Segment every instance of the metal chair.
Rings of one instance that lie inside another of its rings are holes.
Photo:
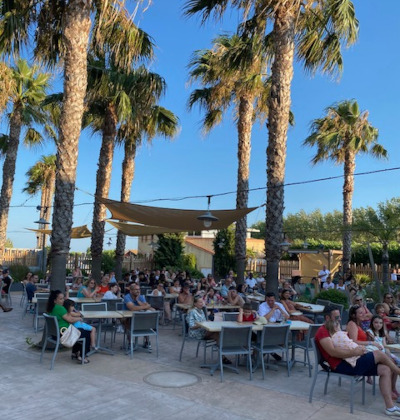
[[[222,313],[223,317],[223,321],[237,321],[239,313],[240,312],[224,312]]]
[[[313,324],[315,325],[310,325],[304,340],[300,342],[296,342],[294,347],[304,351],[304,357],[303,361],[296,360],[297,363],[301,363],[305,365],[303,366],[308,366],[309,372],[309,377],[311,377],[311,374],[312,364],[310,360],[310,353],[309,355],[310,350],[312,350],[311,340],[315,335],[317,331],[323,324]]]
[[[135,337],[135,347],[137,344],[139,337],[146,337],[155,336],[156,340],[156,354],[158,358],[158,337],[159,315],[159,311],[151,311],[149,312],[134,312],[131,321],[129,336],[130,346],[129,351],[131,360],[133,357],[133,353],[134,349],[133,340]]]
[[[160,312],[160,318],[162,319],[162,323],[164,323],[164,297],[162,296],[157,296],[147,295],[146,298],[147,303],[150,304],[151,307]]]
[[[289,339],[290,325],[283,325],[275,326],[265,325],[262,330],[260,342],[253,345],[253,349],[257,351],[261,360],[262,368],[263,379],[265,379],[265,368],[264,355],[268,355],[268,361],[269,359],[269,355],[273,353],[284,353],[286,357],[286,362],[287,366],[288,376],[290,376],[289,344]]]
[[[20,307],[23,307],[27,301],[27,296],[26,287],[25,283],[21,282],[22,288],[22,293],[20,301]]]
[[[260,306],[260,302],[258,301],[251,300],[250,302],[251,304],[252,310],[254,310],[258,312],[259,306]]]
[[[103,302],[99,302],[101,303],[82,303],[82,311],[107,311],[107,303]]]
[[[362,404],[365,404],[365,376],[358,376],[348,375],[337,373],[331,370],[328,364],[323,358],[318,346],[317,346],[315,342],[315,338],[311,339],[312,348],[314,352],[314,360],[315,358],[314,367],[314,371],[313,380],[310,391],[309,398],[309,402],[312,403],[312,398],[318,375],[325,375],[326,379],[324,389],[324,395],[328,394],[327,393],[327,388],[330,377],[339,377],[339,387],[341,384],[341,378],[346,378],[350,380],[350,413],[353,413],[354,399],[354,386],[361,382],[362,384]],[[319,365],[321,369],[318,368]]]
[[[189,341],[193,341],[197,342],[196,357],[198,357],[199,349],[202,344],[204,349],[203,356],[204,365],[206,362],[206,354],[207,348],[211,348],[216,344],[215,340],[200,339],[194,338],[189,336],[189,326],[187,322],[186,315],[187,314],[183,314],[181,315],[182,323],[182,343],[180,352],[179,361],[181,361],[185,342]]]
[[[35,306],[35,311],[33,321],[34,329],[36,333],[38,330],[39,321],[40,319],[44,319],[44,313],[46,312],[48,299],[46,298],[38,298],[36,303]]]
[[[69,292],[69,296],[70,298],[73,297],[77,297],[78,291],[76,290],[70,290]]]
[[[119,299],[103,299],[102,298],[101,303],[106,303],[107,307],[107,310],[112,311],[116,311],[117,305],[117,304],[122,303],[122,308],[123,306],[123,302],[122,298],[117,298]],[[122,310],[122,309],[123,308],[119,309]]]
[[[55,345],[53,356],[51,361],[50,370],[52,370],[54,366],[55,359],[60,345],[60,335],[58,321],[56,316],[51,316],[45,313],[44,312],[45,326],[42,342],[42,349],[40,359],[40,363],[42,363],[44,353],[47,347],[47,343],[51,343]],[[84,364],[85,356],[85,347],[86,339],[83,337],[78,339],[78,342],[82,342],[82,364]]]
[[[236,373],[240,373],[237,368],[238,364],[238,357],[241,355],[247,355],[248,364],[250,373],[250,381],[252,378],[252,361],[251,357],[252,351],[251,339],[252,335],[252,326],[241,326],[239,327],[222,327],[219,340],[219,346],[217,346],[219,358],[219,364],[221,383],[223,380],[223,370],[224,366],[235,371]],[[236,362],[235,367],[223,364],[223,356],[231,356],[236,355]],[[211,375],[214,373],[211,370]]]
[[[12,300],[11,295],[12,287],[14,282],[13,279],[12,279],[8,289],[8,293],[4,294],[2,292],[1,297],[1,298],[6,300],[7,304],[7,306],[11,307],[12,305]],[[4,287],[4,282],[2,282],[1,289],[2,290],[3,285]]]
[[[331,304],[332,303],[328,300],[321,299],[317,299],[316,302],[317,305],[327,306]]]

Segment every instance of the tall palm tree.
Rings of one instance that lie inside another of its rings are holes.
[[[119,143],[123,144],[124,148],[124,158],[122,164],[121,202],[129,202],[130,198],[132,183],[134,178],[136,149],[145,141],[150,142],[157,136],[162,136],[166,138],[172,138],[177,134],[178,128],[178,119],[172,112],[165,108],[158,105],[149,105],[146,100],[139,112],[132,114],[130,119],[120,126],[117,138]],[[126,235],[119,230],[117,234],[116,257],[116,265],[115,270],[117,279],[122,279],[122,263],[124,255],[126,242]],[[153,102],[157,102],[159,96],[157,93],[153,98]]]
[[[212,16],[221,17],[230,4],[234,7],[241,8],[246,15],[252,8],[258,8],[267,14],[267,19],[274,23],[269,38],[272,45],[273,61],[271,68],[271,89],[267,104],[268,108],[267,185],[266,229],[265,245],[267,264],[267,290],[278,292],[279,264],[282,251],[280,245],[283,235],[284,186],[287,134],[291,101],[291,84],[293,76],[293,63],[296,52],[299,60],[303,63],[306,70],[313,73],[319,70],[333,74],[342,70],[341,45],[349,46],[357,40],[358,24],[353,3],[349,0],[190,0],[186,3],[186,15],[200,14],[203,22]]]
[[[6,239],[6,235],[8,220],[9,207],[12,195],[17,155],[21,132],[23,127],[27,127],[24,143],[29,146],[43,142],[42,136],[33,127],[34,123],[44,123],[44,113],[41,111],[40,106],[44,98],[50,75],[45,73],[40,73],[37,66],[30,67],[25,60],[19,59],[16,64],[12,69],[12,76],[14,81],[13,88],[10,92],[9,102],[12,109],[9,115],[9,134],[6,140],[6,152],[3,167],[3,179],[0,198],[0,251],[3,252]]]
[[[347,100],[331,106],[326,109],[326,116],[313,121],[310,136],[304,141],[304,145],[318,148],[312,160],[313,164],[330,159],[337,164],[344,164],[343,203],[343,251],[342,266],[345,271],[349,267],[351,256],[352,199],[354,190],[354,177],[356,154],[370,154],[377,158],[387,158],[387,151],[378,141],[378,130],[372,126],[368,120],[368,111],[361,112],[358,103],[354,100]]]
[[[256,118],[265,119],[267,112],[264,100],[268,97],[270,85],[263,74],[268,57],[263,43],[259,41],[257,37],[264,37],[265,27],[261,27],[258,34],[253,34],[248,31],[241,35],[221,36],[213,41],[213,47],[209,50],[197,51],[190,64],[191,69],[190,74],[192,80],[198,80],[206,87],[202,89],[197,89],[191,94],[188,107],[192,108],[194,104],[198,104],[207,111],[203,121],[203,128],[206,133],[221,121],[224,113],[234,104],[237,118],[238,146],[237,152],[238,158],[237,185],[236,208],[247,208],[249,191],[249,168],[251,148],[251,130]],[[235,237],[235,248],[237,279],[239,283],[243,283],[246,257],[247,218],[246,216],[236,222]],[[263,22],[267,24],[264,17]]]
[[[33,165],[26,173],[28,180],[23,191],[31,195],[35,195],[40,191],[41,193],[40,218],[44,218],[45,222],[49,222],[55,186],[56,166],[56,155],[50,155],[46,156],[42,156],[40,160]],[[42,249],[46,243],[46,235],[39,235],[37,239],[37,248]]]
[[[72,222],[78,147],[82,121],[87,82],[87,54],[91,27],[93,42],[101,48],[105,41],[118,35],[118,31],[131,23],[131,15],[123,6],[123,0],[119,2],[72,0],[65,2],[38,0],[33,8],[30,1],[3,0],[0,4],[0,52],[10,54],[18,54],[22,47],[30,41],[29,34],[35,33],[35,56],[51,66],[56,65],[62,57],[64,70],[63,108],[60,124],[60,135],[57,152],[57,170],[51,242],[52,278],[52,289],[64,289],[66,258],[69,251]],[[123,62],[129,63],[138,43],[138,37],[131,37],[123,42],[114,44],[109,50]],[[116,21],[120,28],[115,30]]]

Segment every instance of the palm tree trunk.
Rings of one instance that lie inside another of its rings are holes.
[[[131,188],[134,177],[135,165],[136,147],[136,143],[126,142],[125,145],[125,152],[124,159],[122,165],[121,202],[129,202],[130,198]],[[122,280],[122,266],[123,258],[125,253],[126,239],[126,235],[119,230],[117,235],[116,254],[116,263],[115,272],[117,281]]]
[[[51,289],[65,290],[66,262],[70,247],[70,239],[73,216],[74,197],[78,151],[78,146],[81,129],[87,83],[87,51],[91,21],[90,17],[91,1],[83,0],[70,0],[67,4],[63,22],[63,44],[65,48],[64,67],[64,93],[63,106],[60,123],[60,135],[57,147],[56,180],[51,242],[52,247],[51,252],[52,273],[51,278]]]
[[[91,252],[92,256],[92,276],[99,284],[101,280],[101,264],[104,238],[106,207],[98,201],[99,197],[107,198],[109,193],[111,178],[113,156],[116,133],[117,117],[114,105],[109,105],[106,110],[105,120],[103,130],[103,135],[96,178],[96,188],[92,228]]]
[[[387,242],[386,240],[382,242],[382,265],[383,283],[385,287],[385,290],[388,290],[389,274],[389,257],[388,244],[388,240]]]
[[[249,167],[251,148],[251,134],[253,119],[253,114],[254,106],[251,98],[241,97],[239,105],[239,117],[237,126],[238,134],[238,165],[237,186],[236,209],[247,208],[248,204],[249,174]],[[247,218],[246,216],[236,222],[235,239],[235,253],[236,261],[237,281],[239,284],[244,282],[244,273],[246,266],[246,248],[247,226]]]
[[[352,200],[354,188],[355,155],[354,151],[349,147],[345,150],[344,173],[343,198],[343,247],[342,266],[345,272],[349,267],[351,260],[352,221]]]
[[[287,134],[291,101],[291,83],[293,75],[294,41],[294,29],[296,10],[287,6],[282,6],[277,11],[273,30],[274,48],[274,60],[271,70],[271,90],[268,102],[269,113],[267,126],[269,133],[267,152],[267,197],[266,220],[266,232],[265,247],[267,263],[267,273],[266,278],[267,290],[278,293],[279,265],[281,254],[280,244],[283,237],[284,185]]]
[[[0,250],[1,254],[3,256],[6,239],[8,220],[9,208],[12,196],[15,173],[16,162],[20,136],[22,125],[22,121],[21,108],[17,105],[16,105],[11,116],[10,121],[9,141],[7,147],[6,155],[3,166],[3,180],[0,199]]]

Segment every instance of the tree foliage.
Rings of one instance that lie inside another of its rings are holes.
[[[172,267],[181,268],[183,263],[183,234],[179,233],[173,233],[169,234],[162,234],[158,235],[158,249],[154,253],[154,257],[155,267],[159,269],[169,266]]]
[[[219,230],[213,242],[214,250],[214,270],[217,276],[223,277],[228,274],[229,270],[235,270],[236,266],[234,237],[235,237],[234,231],[234,227],[232,225],[226,229]]]

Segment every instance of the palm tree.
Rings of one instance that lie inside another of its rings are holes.
[[[361,112],[358,103],[354,100],[347,100],[331,106],[326,109],[326,116],[313,121],[310,136],[304,141],[304,145],[312,147],[316,145],[317,151],[312,160],[313,164],[329,159],[336,163],[344,165],[343,204],[343,253],[342,266],[344,270],[348,269],[351,260],[352,216],[352,200],[354,188],[354,175],[356,155],[368,153],[377,158],[387,158],[387,150],[377,142],[378,136],[378,130],[372,126],[368,120],[369,113],[367,111]]]
[[[19,59],[16,64],[12,69],[12,76],[14,81],[13,88],[10,92],[9,102],[12,109],[9,115],[9,134],[6,138],[6,149],[5,158],[3,166],[3,181],[1,189],[0,204],[0,251],[3,252],[6,239],[9,207],[12,195],[17,155],[21,132],[23,127],[27,127],[24,142],[27,145],[33,145],[41,143],[43,140],[42,136],[32,127],[34,123],[44,123],[44,115],[40,108],[41,103],[45,97],[45,91],[48,86],[49,74],[40,73],[37,66],[30,67],[25,60]]]
[[[50,213],[49,209],[52,207],[55,185],[56,155],[49,155],[47,156],[42,156],[40,160],[25,173],[28,178],[26,185],[26,187],[22,190],[30,195],[36,195],[40,190],[41,192],[40,217],[49,222],[50,218]],[[37,243],[37,248],[42,249],[46,243],[46,235],[38,236]]]
[[[154,137],[158,136],[162,136],[166,138],[171,138],[175,136],[178,130],[178,119],[172,112],[165,108],[157,105],[158,100],[165,90],[165,83],[157,74],[149,73],[148,77],[144,77],[140,83],[139,79],[136,91],[137,94],[133,106],[135,110],[120,128],[117,137],[117,142],[124,145],[124,159],[122,165],[121,198],[121,202],[129,202],[130,198],[132,184],[134,177],[136,150],[144,141],[151,142]],[[125,251],[126,239],[126,235],[118,230],[116,249],[116,265],[115,270],[117,279],[122,279],[122,263]]]
[[[0,8],[0,53],[18,55],[22,47],[30,41],[29,34],[35,33],[35,56],[53,67],[62,57],[64,68],[64,96],[60,127],[60,135],[57,151],[55,201],[53,216],[51,244],[52,276],[52,289],[64,289],[66,258],[69,250],[72,222],[78,148],[87,82],[87,55],[91,26],[93,44],[101,48],[105,41],[117,36],[119,31],[131,24],[131,15],[123,6],[123,0],[114,6],[114,2],[72,0],[61,2],[39,0],[33,8],[31,2],[20,2],[16,3],[12,0],[2,0]],[[140,39],[136,36],[131,36],[122,42],[111,44],[110,51],[123,63],[131,62]],[[114,23],[118,23],[118,29],[115,29]]]
[[[269,83],[262,73],[266,65],[267,58],[266,51],[260,51],[259,46],[263,46],[254,34],[251,38],[248,30],[244,35],[221,36],[213,41],[213,48],[209,50],[197,51],[190,64],[191,70],[190,75],[192,80],[198,80],[206,87],[202,89],[197,89],[191,94],[188,107],[192,108],[194,104],[198,104],[207,111],[203,121],[203,128],[206,134],[221,121],[224,113],[234,104],[237,117],[238,145],[238,162],[236,208],[247,208],[249,191],[249,168],[251,148],[251,130],[256,118],[265,119],[267,111],[265,101],[269,93]],[[236,222],[235,237],[235,249],[237,278],[239,283],[243,283],[246,257],[247,217],[244,217]],[[260,31],[262,37],[265,31],[264,26]]]
[[[284,186],[287,134],[291,101],[291,85],[293,74],[293,64],[295,52],[307,71],[314,73],[318,70],[333,74],[342,70],[341,45],[349,46],[357,40],[358,26],[353,3],[349,0],[216,0],[188,0],[186,4],[186,15],[201,14],[203,23],[211,16],[221,17],[230,4],[235,7],[243,9],[246,15],[254,7],[267,14],[267,19],[273,22],[273,28],[268,39],[272,44],[273,62],[271,68],[271,89],[267,104],[268,108],[267,185],[266,227],[265,245],[267,264],[267,290],[278,292],[279,264],[282,251],[280,245],[283,235]]]

